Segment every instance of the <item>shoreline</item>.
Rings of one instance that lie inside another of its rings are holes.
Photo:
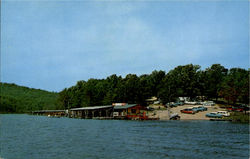
[[[113,119],[115,118],[109,119],[99,119],[95,118],[89,119],[71,118],[65,117],[66,116],[58,117],[49,117],[42,115],[34,115],[26,113],[18,113],[20,114],[13,113],[9,113],[7,114],[0,114],[1,115],[22,115],[37,116],[51,118],[51,119],[54,118],[66,118],[70,119],[85,120],[115,120],[119,121],[117,120],[135,121],[139,121],[143,122],[148,121],[158,121],[162,122],[173,121],[175,120],[164,119],[152,120],[134,120],[118,119]],[[176,120],[181,122],[196,121],[220,121],[237,123],[244,124],[249,124],[249,122],[245,122],[229,119],[221,119],[213,118],[209,118],[197,119],[192,118],[188,119],[184,119]]]

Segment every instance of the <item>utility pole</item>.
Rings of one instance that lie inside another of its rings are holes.
[[[67,110],[67,116],[70,117],[69,110],[69,101],[68,99]]]

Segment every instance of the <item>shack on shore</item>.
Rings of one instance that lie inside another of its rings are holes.
[[[101,118],[112,118],[113,116],[113,111],[114,107],[112,105],[109,105],[105,106],[96,106],[90,107],[74,108],[69,110],[69,112],[68,116],[72,118],[80,118],[84,119]]]
[[[113,115],[115,119],[128,119],[139,118],[141,117],[143,113],[141,111],[145,109],[145,108],[137,104],[127,104],[123,105],[115,105],[114,107],[114,111]],[[145,112],[144,115],[145,117]]]

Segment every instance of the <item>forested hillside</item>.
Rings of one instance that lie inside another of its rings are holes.
[[[69,108],[89,106],[110,104],[114,102],[120,102],[145,104],[145,100],[153,96],[160,98],[163,104],[172,101],[176,101],[177,97],[189,97],[194,100],[197,96],[201,96],[205,99],[214,100],[221,99],[230,104],[240,103],[244,103],[248,104],[249,98],[249,71],[241,68],[234,68],[228,69],[219,64],[215,64],[209,67],[202,71],[199,65],[188,64],[190,65],[179,66],[171,70],[167,73],[164,71],[154,71],[150,74],[146,74],[139,76],[135,74],[129,74],[124,78],[115,74],[110,76],[105,79],[90,79],[87,81],[78,81],[76,85],[65,89],[59,93],[59,104],[65,108]]]
[[[0,112],[5,113],[20,113],[29,112],[33,110],[51,109],[55,109],[59,108],[56,103],[58,97],[58,93],[54,93],[38,89],[34,89],[13,84],[4,83],[0,83]]]

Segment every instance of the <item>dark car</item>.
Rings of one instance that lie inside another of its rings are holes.
[[[203,111],[207,111],[207,108],[203,106],[194,106],[192,109],[198,112]]]
[[[180,106],[184,105],[184,103],[182,102],[176,102],[175,104],[179,105]]]
[[[170,104],[170,107],[177,107],[179,105],[176,103],[172,103],[174,104]]]

